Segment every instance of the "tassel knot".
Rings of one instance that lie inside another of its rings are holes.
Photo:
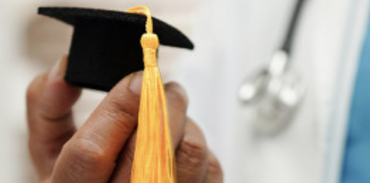
[[[155,34],[146,33],[145,35],[144,33],[141,39],[141,44],[143,49],[150,49],[157,50],[159,45],[159,40],[157,35]]]
[[[159,46],[159,40],[157,35],[155,34],[150,34],[146,33],[148,34],[144,34],[141,39],[141,43],[143,50],[144,59],[144,63],[146,67],[157,67],[156,59],[157,51],[157,50]]]

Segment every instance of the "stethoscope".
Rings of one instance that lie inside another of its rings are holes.
[[[291,70],[289,66],[293,63],[290,58],[295,30],[297,29],[297,21],[302,11],[302,8],[305,0],[298,0],[291,19],[287,33],[281,48],[274,52],[272,59],[268,66],[265,67],[251,77],[247,78],[242,84],[239,90],[239,100],[246,106],[253,106],[254,112],[253,125],[255,133],[262,135],[274,135],[278,134],[288,126],[294,117],[296,112],[304,98],[306,89],[306,83],[302,77],[298,73]]]

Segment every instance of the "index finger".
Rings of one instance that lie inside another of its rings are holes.
[[[27,113],[29,136],[29,147],[31,155],[40,178],[43,179],[50,175],[56,158],[64,143],[72,136],[75,131],[75,127],[72,118],[72,112],[71,108],[78,98],[82,89],[69,85],[63,79],[66,68],[67,58],[65,55],[59,62],[58,61],[50,73],[41,75],[34,80],[30,85],[27,91]]]
[[[63,149],[54,170],[53,180],[57,182],[88,182],[92,183],[97,182],[107,182],[109,179],[114,169],[116,160],[119,153],[135,128],[137,124],[137,119],[139,104],[139,98],[141,86],[142,74],[138,73],[129,76],[124,79],[115,87],[111,91],[86,122],[67,144]]]

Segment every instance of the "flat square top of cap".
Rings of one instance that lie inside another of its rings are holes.
[[[145,27],[146,17],[143,15],[107,10],[91,9],[84,8],[56,7],[42,7],[38,9],[38,13],[44,15],[55,18],[71,25],[76,26],[82,21],[96,20],[101,21],[123,23],[127,26],[138,27],[141,29]],[[154,31],[158,36],[160,40],[160,43],[164,45],[178,47],[182,48],[193,49],[194,47],[193,43],[182,33],[180,31],[164,22],[153,17],[153,21]]]

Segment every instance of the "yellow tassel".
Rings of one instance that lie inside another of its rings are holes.
[[[145,66],[143,76],[141,97],[138,122],[137,139],[133,165],[131,175],[131,183],[176,183],[176,169],[174,153],[172,146],[171,135],[168,120],[167,106],[164,88],[160,73],[157,66],[157,49],[159,45],[159,40],[156,34],[153,33],[153,24],[149,9],[144,6],[140,6],[129,9],[127,12],[132,13],[144,14],[147,18],[146,27],[146,34],[143,34],[141,41]]]

